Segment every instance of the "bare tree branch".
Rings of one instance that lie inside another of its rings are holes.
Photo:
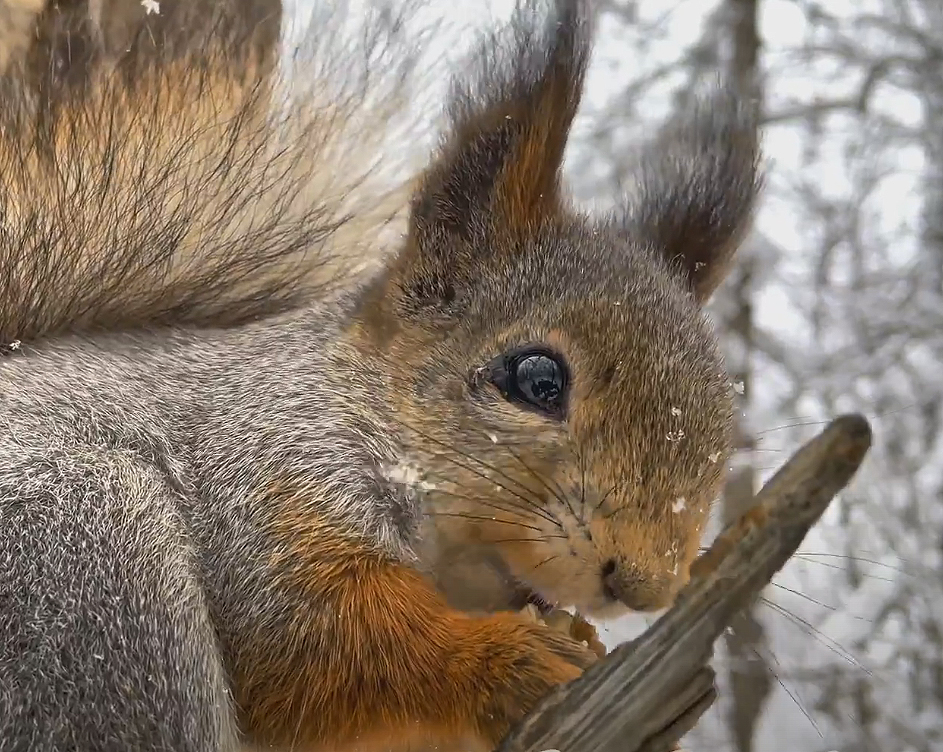
[[[851,480],[871,445],[871,428],[861,415],[845,415],[834,420],[822,433],[800,449],[757,495],[752,509],[720,535],[708,551],[697,560],[689,583],[672,608],[638,639],[622,645],[576,680],[548,696],[503,742],[498,752],[541,752],[552,749],[583,752],[665,752],[690,729],[714,700],[713,672],[707,665],[715,642],[745,605],[750,604],[798,548],[807,533],[824,512],[835,495]]]

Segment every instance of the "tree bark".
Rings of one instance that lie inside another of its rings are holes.
[[[729,660],[727,669],[729,689],[728,724],[737,752],[753,752],[755,733],[766,702],[773,688],[773,670],[767,659],[769,638],[752,602],[733,621],[723,637]],[[744,101],[753,101],[755,107],[762,109],[762,89],[759,66],[758,0],[725,0],[726,26],[730,47],[728,62],[729,74]],[[753,301],[756,258],[748,255],[733,271],[731,283],[733,314],[726,327],[727,334],[737,340],[738,361],[730,364],[732,376],[739,389],[741,406],[747,410],[753,397],[753,364],[755,349]],[[741,418],[737,420],[736,446],[739,455],[724,489],[722,503],[722,522],[726,527],[744,515],[752,504],[757,482],[756,461],[756,439],[746,421]]]

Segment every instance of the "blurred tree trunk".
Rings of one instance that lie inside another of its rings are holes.
[[[921,247],[929,297],[928,306],[937,311],[943,311],[943,126],[943,4],[938,0],[919,0],[927,22],[923,39],[923,59],[916,72],[922,83],[924,115],[924,152],[927,164],[925,171],[921,229]],[[943,704],[943,625],[932,618],[923,618],[922,623],[923,649],[913,651],[911,685],[922,688],[917,694],[916,712],[939,714]],[[925,425],[925,444],[929,454],[943,434],[943,392],[936,390],[926,395],[922,409]],[[929,527],[928,515],[921,509],[921,500],[915,498],[904,514],[904,522],[916,528]],[[937,505],[943,498],[943,489],[938,482],[931,492]],[[938,531],[934,543],[937,551],[943,551],[943,531]],[[937,360],[943,361],[943,342],[937,339]],[[901,600],[911,594],[902,592]],[[925,748],[931,748],[928,739]],[[924,505],[931,500],[923,499]]]
[[[729,317],[724,323],[727,337],[733,344],[733,352],[727,352],[730,371],[740,404],[735,429],[735,458],[723,493],[722,520],[725,526],[740,518],[752,503],[757,484],[756,439],[749,424],[743,420],[743,411],[749,407],[753,391],[753,363],[755,354],[754,303],[757,256],[746,252],[728,279]],[[739,617],[725,636],[725,644],[729,657],[728,678],[730,687],[728,724],[737,752],[753,752],[755,732],[772,689],[772,668],[767,664],[768,642],[764,627],[752,608]],[[721,9],[723,25],[729,45],[727,56],[728,74],[735,84],[741,97],[754,102],[757,108],[761,107],[761,80],[759,66],[758,0],[726,0]]]

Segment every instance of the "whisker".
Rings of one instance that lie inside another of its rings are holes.
[[[545,564],[558,558],[558,555],[554,554],[544,559],[536,565],[530,569],[530,572],[536,571],[537,569]]]
[[[594,509],[594,513],[599,511],[601,508],[618,486],[618,484],[613,484],[603,495],[598,503]]]
[[[457,448],[401,421],[397,420],[403,426],[444,449],[467,459],[496,474],[507,481],[514,484],[527,493],[532,493],[532,489],[498,468],[490,464],[470,453]],[[446,459],[486,480],[492,482],[530,506],[542,511],[547,515],[551,515],[532,499],[526,497],[520,493],[480,471],[461,463],[444,453],[440,453],[436,456]],[[553,492],[539,476],[535,471],[528,467],[516,453],[511,450],[509,443],[498,444],[516,459],[552,494]],[[562,529],[562,526],[555,517],[550,516],[548,520]],[[557,499],[565,503],[565,497],[561,495]]]
[[[562,531],[563,526],[558,519],[534,500],[524,495],[520,492],[477,469],[459,461],[445,453],[439,453],[435,456],[443,458],[483,479],[493,483],[522,502],[538,516],[542,517]],[[494,473],[505,480],[521,488],[526,493],[533,493],[530,488],[501,470],[467,452],[452,446],[422,431],[394,418],[396,422],[425,439],[452,453],[469,460]],[[525,468],[546,487],[544,481],[531,469],[522,462]],[[505,444],[503,449],[520,461],[523,460]],[[572,515],[572,510],[564,495],[561,499],[558,495],[558,500],[565,502]],[[546,488],[552,493],[552,489]]]
[[[881,567],[910,576],[916,576],[902,567],[898,567],[878,560],[860,556],[832,553],[800,551],[795,554],[795,556],[804,558],[811,557],[836,558],[846,559],[858,562],[870,564]],[[809,560],[814,562],[814,559]]]
[[[775,587],[801,598],[813,604],[834,612],[839,612],[839,608],[820,601],[798,590],[773,582],[769,583]],[[868,623],[874,623],[873,620],[858,616],[851,616],[852,620],[862,621]]]
[[[806,427],[819,427],[828,423],[828,420],[800,419],[755,432],[755,436],[759,437],[764,435],[793,428]],[[919,402],[903,405],[903,406],[872,415],[876,419],[884,418],[899,414],[920,406]]]
[[[565,539],[569,536],[563,535],[546,535],[539,538],[527,537],[492,540],[487,540],[486,542],[491,544],[514,543],[523,543],[527,542],[538,543],[549,543],[551,539]]]
[[[492,483],[513,496],[517,498],[530,508],[542,512],[547,515],[551,514],[545,510],[533,500],[528,498],[514,489],[487,475],[481,471],[444,454],[439,454],[435,456],[443,458],[483,479]],[[548,521],[550,521],[562,529],[562,525],[554,518],[550,517]],[[486,468],[491,469],[487,464],[479,461]],[[508,478],[510,481],[515,482],[513,478]],[[464,456],[461,452],[457,452],[460,456]],[[473,456],[471,460],[478,461]],[[521,487],[527,489],[521,483]],[[502,472],[502,477],[506,477]]]
[[[613,517],[617,514],[624,511],[622,508],[616,507],[600,519],[604,520],[608,520]]]
[[[553,498],[570,508],[565,495],[562,489],[555,482],[556,490],[549,485],[548,481],[544,479],[525,462],[522,457],[515,452],[507,445],[502,444],[501,446],[508,451],[508,452],[542,487],[550,493]]]
[[[763,652],[772,662],[781,667],[781,663],[773,651],[766,647]],[[783,690],[795,701],[793,694],[782,682],[777,673],[772,673],[774,677],[780,685]],[[807,714],[799,702],[795,702],[799,706],[817,732],[821,735],[821,731],[817,727],[814,720]],[[855,722],[850,713],[842,712],[842,715],[850,721]],[[797,688],[795,695],[799,697]],[[768,665],[766,668],[771,671],[771,669]],[[755,652],[756,648],[751,648]]]
[[[806,709],[798,693],[798,689],[794,692],[788,688],[784,682],[773,668],[767,664],[760,652],[752,646],[751,649],[763,665],[767,671],[807,719],[820,738],[824,740],[824,734],[812,716]],[[764,652],[777,666],[781,666],[781,664],[772,651],[766,650]]]
[[[547,511],[535,504],[523,504],[512,499],[501,499],[500,503],[496,500],[483,497],[474,497],[440,488],[437,488],[433,493],[454,498],[465,500],[490,507],[511,514],[517,514],[523,516],[531,516],[538,517],[554,525],[562,530],[562,525]],[[504,507],[499,504],[508,504],[510,508]]]
[[[405,423],[394,419],[407,429],[413,431],[421,437],[447,450],[478,464],[488,470],[497,474],[506,480],[519,486],[526,491],[532,490],[519,481],[497,468],[469,453],[453,446]],[[438,456],[444,457],[458,464],[454,459],[450,459],[448,455],[442,454]],[[479,477],[492,480],[489,476],[479,473]],[[471,470],[463,465],[458,465],[467,469]]]
[[[828,568],[843,572],[850,571],[845,567],[817,560],[813,558],[808,558],[802,554],[793,554],[793,558]],[[870,573],[863,573],[863,576],[872,579],[885,582],[894,583],[894,579],[877,575]],[[846,557],[850,559],[854,557]]]
[[[881,565],[881,562],[871,561],[850,555],[836,554],[820,554],[798,552],[793,555],[793,559],[843,572],[849,572],[847,568],[838,565],[816,560],[813,556],[826,556],[870,563]],[[880,581],[894,583],[894,579],[879,576],[866,571],[862,576],[866,578]],[[909,576],[915,576],[914,574],[902,569],[898,569],[890,565],[882,565],[888,568],[900,572]],[[703,553],[709,550],[711,546],[700,546],[698,552]]]
[[[507,520],[493,517],[473,515],[461,513],[435,512],[428,512],[428,516],[454,517],[489,522],[494,522],[514,525],[539,532],[543,532],[542,528],[526,524],[518,520]]]
[[[794,428],[807,427],[818,427],[824,425],[828,422],[824,420],[800,420],[781,424],[781,425],[761,430],[755,432],[755,437],[760,437],[769,434]]]
[[[837,608],[828,604],[821,602],[802,592],[774,582],[769,583],[769,584],[784,591],[802,598],[807,601],[821,607],[831,611],[837,611]]]
[[[798,626],[802,626],[815,636],[820,643],[841,659],[865,672],[869,677],[873,676],[872,672],[853,655],[831,638],[824,634],[808,621],[791,612],[775,602],[762,598],[760,602],[779,613]]]
[[[585,526],[585,506],[586,476],[585,459],[583,453],[577,449],[577,453],[580,470],[580,524]]]

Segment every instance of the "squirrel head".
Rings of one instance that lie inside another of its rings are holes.
[[[621,217],[588,217],[568,203],[561,188],[561,167],[570,128],[580,100],[590,50],[591,28],[583,2],[558,0],[541,24],[532,5],[520,8],[508,28],[481,44],[473,67],[453,85],[448,133],[415,193],[405,247],[362,297],[352,330],[364,353],[378,353],[390,378],[393,420],[425,495],[427,513],[447,545],[483,547],[506,571],[507,607],[520,592],[543,605],[573,605],[589,615],[612,617],[627,609],[647,611],[669,606],[695,558],[710,505],[720,490],[731,441],[732,401],[729,379],[702,307],[722,279],[750,219],[759,184],[757,130],[751,111],[722,87],[653,143],[639,161],[637,189]]]

